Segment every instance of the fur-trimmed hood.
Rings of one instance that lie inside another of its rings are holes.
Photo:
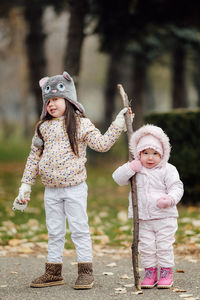
[[[135,131],[131,137],[129,145],[130,149],[131,152],[135,159],[139,159],[139,154],[137,148],[138,143],[141,138],[147,135],[151,135],[159,140],[162,146],[163,150],[163,154],[159,166],[162,166],[168,162],[170,156],[170,152],[171,148],[168,136],[167,136],[161,128],[154,125],[148,124],[147,124],[139,128],[136,132]],[[150,146],[149,144],[149,148],[151,148]]]

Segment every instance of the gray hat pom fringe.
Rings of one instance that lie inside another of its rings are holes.
[[[37,137],[35,139],[34,137],[33,144],[34,146],[38,148],[39,148],[43,147],[43,143],[44,144],[42,139],[41,139]]]

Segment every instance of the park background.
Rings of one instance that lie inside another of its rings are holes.
[[[168,134],[172,143],[172,154],[169,162],[174,163],[180,172],[186,191],[182,202],[178,206],[180,215],[175,247],[178,254],[198,256],[200,247],[200,210],[199,203],[200,183],[199,159],[200,149],[199,141],[200,127],[199,117],[200,95],[200,26],[199,15],[200,3],[195,1],[143,0],[107,1],[103,0],[63,1],[38,0],[28,1],[6,1],[2,0],[0,4],[0,184],[0,256],[15,255],[46,254],[48,237],[45,224],[45,216],[43,202],[43,187],[38,179],[36,184],[32,189],[31,201],[24,213],[12,211],[12,204],[17,194],[35,126],[41,112],[42,103],[41,92],[38,82],[42,77],[60,74],[65,70],[73,76],[77,89],[79,101],[85,106],[86,114],[103,133],[121,108],[121,101],[117,91],[117,84],[121,83],[128,95],[135,117],[133,125],[134,130],[147,122],[161,126]],[[117,247],[119,253],[129,253],[132,241],[132,220],[127,219],[128,196],[129,186],[120,187],[115,184],[111,175],[114,170],[128,159],[127,138],[123,133],[119,140],[108,153],[96,153],[88,148],[88,176],[87,183],[89,187],[88,206],[89,223],[92,236],[94,252],[99,255],[104,251]],[[64,256],[68,255],[74,248],[67,230]]]

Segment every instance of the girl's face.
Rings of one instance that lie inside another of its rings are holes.
[[[57,118],[63,116],[66,108],[66,104],[64,98],[60,98],[56,97],[55,98],[51,98],[48,102],[46,107],[47,111],[52,117]]]
[[[151,169],[158,165],[159,164],[161,160],[161,156],[158,152],[151,148],[149,148],[140,152],[140,160],[143,166],[149,169]]]

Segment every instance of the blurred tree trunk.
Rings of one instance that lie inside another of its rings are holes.
[[[40,5],[34,1],[27,4],[25,8],[25,19],[28,25],[28,29],[29,29],[26,40],[26,45],[28,61],[29,69],[30,88],[35,96],[36,104],[36,108],[38,116],[40,116],[42,107],[42,101],[41,90],[39,86],[39,81],[42,77],[46,76],[46,69],[45,46],[44,44],[46,35],[43,32],[42,27],[43,29],[42,20],[44,8]]]
[[[64,65],[65,71],[69,72],[69,73],[73,78],[76,84],[76,89],[78,86],[78,78],[80,69],[81,57],[81,52],[83,43],[84,35],[85,16],[88,10],[88,1],[86,0],[79,1],[73,0],[74,1],[70,1],[70,10],[69,8],[70,16],[69,25],[67,37],[67,43],[66,54],[64,60]]]
[[[134,131],[143,125],[143,114],[144,114],[143,110],[145,94],[146,71],[147,66],[144,61],[139,57],[141,56],[135,56],[134,63],[133,80],[132,78],[133,87],[133,91],[132,93],[134,101],[132,106],[132,110],[135,114],[133,125]]]
[[[196,46],[196,47],[193,48],[193,61],[194,67],[193,65],[194,70],[192,75],[193,83],[196,89],[197,93],[197,106],[200,107],[200,48]]]
[[[110,61],[108,67],[106,76],[105,95],[104,100],[105,98],[105,103],[104,107],[105,111],[105,117],[104,119],[105,121],[103,126],[106,130],[110,124],[112,120],[113,114],[114,111],[115,113],[115,97],[117,90],[117,86],[120,82],[120,70],[122,55],[121,51],[115,51],[115,50],[110,53]]]
[[[185,62],[186,54],[185,49],[183,46],[176,44],[176,48],[175,46],[173,53],[172,51],[172,107],[175,108],[182,108],[187,107],[187,91],[185,75]]]

